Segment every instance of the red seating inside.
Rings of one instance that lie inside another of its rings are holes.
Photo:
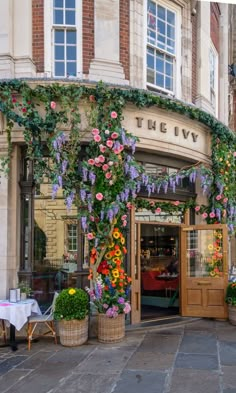
[[[158,291],[167,289],[177,289],[177,288],[179,284],[179,277],[178,277],[171,279],[166,280],[164,279],[157,279],[156,277],[162,273],[155,271],[149,271],[147,272],[143,272],[141,273],[142,277],[142,289],[145,291]]]

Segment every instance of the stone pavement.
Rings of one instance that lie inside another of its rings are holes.
[[[25,344],[20,344],[18,351],[13,352],[8,348],[0,348],[0,393],[116,393],[236,393],[236,327],[226,322],[203,319],[197,319],[192,322],[168,326],[137,329],[127,329],[124,341],[118,344],[100,344],[95,339],[89,340],[87,344],[78,347],[70,348],[59,345],[54,345],[51,338],[43,338],[32,344],[32,350],[28,351]]]

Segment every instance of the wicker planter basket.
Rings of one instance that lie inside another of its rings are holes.
[[[59,327],[60,343],[64,346],[78,346],[84,344],[88,339],[88,316],[86,316],[86,318],[82,320],[75,320],[77,319],[67,321],[63,320],[59,321]]]
[[[115,318],[110,318],[108,317],[104,314],[98,314],[98,341],[104,343],[114,343],[122,341],[125,335],[125,314],[120,314]]]
[[[229,305],[228,307],[229,317],[229,321],[232,325],[236,325],[236,306],[233,306]]]

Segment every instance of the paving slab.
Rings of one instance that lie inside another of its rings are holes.
[[[166,371],[172,368],[174,363],[175,358],[175,354],[166,354],[155,352],[157,353],[151,352],[137,352],[132,355],[127,364],[125,368],[131,370],[137,369],[146,370],[151,370],[155,371],[160,370],[166,370]]]
[[[226,365],[230,366],[232,365],[236,365],[236,342],[220,341],[219,346],[220,361],[222,365]]]
[[[214,372],[211,372],[203,370],[175,369],[172,375],[169,393],[221,393],[219,378],[218,374]]]
[[[176,368],[196,369],[201,370],[218,370],[219,367],[218,360],[217,356],[211,355],[193,354],[189,354],[179,353],[176,358],[175,367]]]
[[[114,388],[113,393],[127,393],[125,392],[134,393],[142,393],[146,392],[151,393],[162,393],[164,389],[166,376],[167,374],[162,372],[158,372],[139,370],[126,370],[120,375],[120,379],[117,382],[115,389]]]
[[[148,334],[143,340],[141,344],[138,349],[138,351],[148,352],[169,353],[174,353],[176,352],[180,342],[181,337],[180,335],[176,335],[152,334]]]
[[[184,336],[181,342],[180,346],[179,351],[185,353],[193,353],[212,354],[216,354],[217,352],[217,347],[216,345],[217,341],[215,335],[209,333],[205,335],[200,334],[200,335],[195,332],[187,332]]]

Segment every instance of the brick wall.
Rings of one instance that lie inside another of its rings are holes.
[[[193,16],[192,15],[191,21],[192,19],[192,102],[195,103],[195,101],[197,93],[197,15]]]
[[[220,11],[219,7],[217,3],[211,3],[211,26],[210,24],[211,30],[211,39],[218,53],[219,53],[219,41],[220,43],[219,36],[219,23]]]
[[[89,71],[90,62],[94,57],[94,0],[83,0],[83,20],[82,24],[83,32],[83,40],[82,38],[83,44],[83,73],[88,75]]]
[[[129,17],[130,1],[128,0],[120,0],[120,61],[124,69],[126,79],[129,80],[130,67],[129,56]]]
[[[32,52],[33,60],[35,63],[37,72],[43,72],[44,70],[44,0],[32,0]]]

